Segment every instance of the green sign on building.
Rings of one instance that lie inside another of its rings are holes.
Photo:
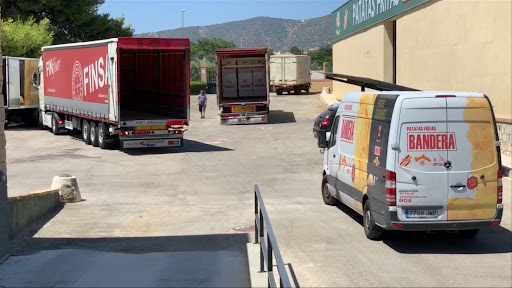
[[[332,42],[340,40],[355,33],[379,23],[391,18],[403,12],[413,8],[430,0],[350,0],[331,14],[332,36]]]

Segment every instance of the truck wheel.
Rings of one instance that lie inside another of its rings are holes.
[[[276,92],[277,95],[282,95],[283,93],[284,92],[280,89],[277,89]]]
[[[54,135],[58,135],[59,133],[59,131],[57,127],[58,123],[57,125],[57,120],[55,116],[52,116],[52,132]]]
[[[90,139],[91,143],[94,147],[98,147],[99,146],[98,139],[98,128],[96,123],[92,121],[90,123]]]
[[[104,123],[100,123],[97,128],[98,132],[97,135],[99,147],[102,149],[106,149],[110,146],[107,142],[108,134],[108,128],[107,124]]]
[[[37,116],[38,120],[37,123],[37,127],[42,130],[45,129],[43,122],[43,112],[42,114],[40,110],[37,111]]]
[[[308,95],[310,93],[310,89],[308,86],[305,90]]]
[[[82,138],[85,144],[90,145],[91,145],[90,128],[89,122],[87,120],[83,120],[82,123]]]
[[[295,92],[296,95],[300,95],[302,92],[301,88],[295,88],[294,92]]]
[[[331,206],[335,206],[339,204],[339,201],[330,194],[327,182],[327,176],[324,176],[322,182],[322,197],[325,204]]]
[[[366,237],[371,240],[382,240],[383,232],[384,232],[382,228],[377,225],[374,221],[370,207],[370,200],[367,200],[364,205],[363,224]]]

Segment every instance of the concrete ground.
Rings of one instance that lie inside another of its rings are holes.
[[[320,191],[322,157],[312,134],[313,121],[324,108],[316,95],[284,95],[271,98],[271,124],[236,126],[220,126],[214,96],[210,98],[206,119],[201,119],[193,101],[191,126],[184,136],[187,140],[183,148],[117,151],[105,150],[86,145],[71,136],[54,136],[48,131],[13,129],[7,131],[7,155],[9,196],[49,187],[53,176],[66,173],[77,176],[84,202],[66,205],[58,214],[38,222],[12,243],[12,257],[0,267],[0,286],[36,286],[38,280],[55,286],[120,286],[127,283],[120,275],[125,271],[141,271],[132,286],[247,286],[249,271],[231,269],[245,260],[245,243],[253,241],[253,184],[260,186],[285,263],[290,263],[301,287],[378,286],[426,287],[467,286],[512,286],[512,248],[510,179],[505,179],[505,214],[502,226],[482,232],[473,240],[462,240],[453,235],[416,233],[394,233],[382,242],[367,241],[361,225],[362,218],[344,207],[328,207],[323,204]],[[201,271],[200,277],[187,278],[183,269],[172,270],[182,262]],[[81,275],[48,276],[67,268],[83,271]],[[103,273],[94,266],[108,258],[103,267],[117,267],[113,274]],[[152,263],[160,272],[141,267]],[[232,274],[216,276],[227,268]],[[37,267],[44,269],[45,274],[37,273]]]

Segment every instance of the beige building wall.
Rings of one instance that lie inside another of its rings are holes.
[[[389,30],[387,25],[381,24],[372,28],[365,30],[336,43],[333,46],[333,73],[345,74],[355,76],[367,77],[375,79],[384,80],[392,82],[393,78],[392,69],[392,61],[393,53],[391,43],[392,35],[388,35]],[[346,84],[334,80],[333,89],[333,93],[338,100],[341,100],[347,93],[360,91],[360,87]]]
[[[494,107],[497,120],[512,123],[512,89],[511,85],[512,73],[512,60],[511,56],[512,46],[512,0],[441,0],[429,5],[423,5],[403,15],[397,21],[397,84],[413,87],[424,90],[458,90],[484,93],[489,96]]]

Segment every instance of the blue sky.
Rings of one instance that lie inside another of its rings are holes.
[[[299,20],[326,16],[343,4],[346,0],[228,0],[190,0],[186,1],[166,0],[106,0],[99,10],[102,13],[108,13],[114,17],[126,16],[125,23],[129,24],[135,29],[135,33],[153,32],[170,29],[180,28],[182,24],[182,9],[186,9],[184,16],[185,26],[202,26],[246,19],[263,16]]]

